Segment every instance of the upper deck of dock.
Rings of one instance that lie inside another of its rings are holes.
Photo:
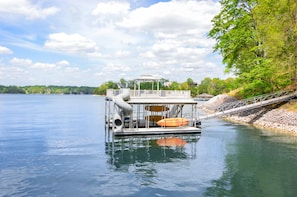
[[[197,102],[191,96],[190,91],[180,90],[130,90],[130,100],[126,102],[130,104],[143,104],[147,103],[154,104],[196,104]],[[121,90],[115,89],[108,89],[107,92],[106,97],[111,98],[115,97],[121,93]]]
[[[132,89],[128,89],[129,93],[130,99],[126,102],[130,104],[197,104],[197,100],[196,102],[191,96],[191,92],[188,90],[160,90],[159,83],[160,85],[160,78],[152,75],[141,75],[140,77],[134,80],[134,90]],[[106,93],[106,98],[111,100],[111,99],[120,94],[127,89],[108,89]],[[151,82],[152,86],[151,85],[152,88],[148,90],[141,90],[141,83],[145,82]]]

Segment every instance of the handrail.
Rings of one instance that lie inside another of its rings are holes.
[[[287,101],[294,98],[295,97],[297,97],[297,92],[295,91],[283,91],[274,93],[270,94],[267,94],[255,97],[228,103],[223,104],[216,108],[217,110],[216,112],[197,118],[200,120],[216,117],[224,116],[234,114],[245,111],[273,104],[282,102]]]
[[[254,97],[241,100],[225,103],[215,108],[215,111],[223,111],[246,106],[251,104],[260,103],[264,101],[289,95],[295,93],[296,95],[296,90],[292,90],[294,91],[279,91],[274,93],[261,95]]]
[[[186,90],[130,90],[130,97],[133,98],[142,98],[147,97],[152,98],[156,97],[173,98],[191,98],[191,96],[190,91]],[[111,98],[121,93],[121,90],[117,89],[108,89],[106,95],[106,96]]]

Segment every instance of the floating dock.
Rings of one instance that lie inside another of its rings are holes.
[[[107,92],[105,106],[105,121],[107,130],[112,132],[114,136],[150,135],[179,134],[190,134],[201,133],[200,122],[198,119],[197,110],[197,101],[191,98],[190,91],[178,91],[153,89],[155,83],[159,83],[159,79],[147,75],[135,80],[134,90],[128,89],[121,89],[117,90],[113,89],[108,89]],[[140,82],[152,82],[152,90],[140,90]],[[183,120],[183,124],[159,124],[167,120]]]

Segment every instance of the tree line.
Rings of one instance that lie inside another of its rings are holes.
[[[214,17],[212,21],[213,27],[209,33],[209,37],[215,39],[216,43],[214,50],[220,53],[223,58],[223,62],[226,66],[225,71],[228,73],[233,72],[243,86],[239,93],[245,97],[271,92],[287,88],[296,88],[297,82],[297,0],[221,0],[221,10],[219,14]]]
[[[0,93],[5,94],[94,94],[96,89],[96,87],[81,86],[80,87],[74,86],[53,86],[55,85],[47,86],[43,85],[25,86],[8,86],[0,85]]]
[[[216,95],[229,92],[238,88],[242,85],[240,83],[237,79],[229,78],[224,80],[217,78],[211,78],[207,77],[202,80],[200,84],[196,83],[190,77],[184,82],[179,83],[175,81],[171,82],[167,79],[160,79],[159,84],[155,83],[153,89],[157,89],[157,85],[161,90],[190,90],[193,97],[195,97],[200,94],[205,93],[209,94]],[[102,84],[95,90],[95,94],[105,95],[107,89],[117,89],[121,87],[127,88],[134,89],[134,80],[129,80],[121,79],[119,82],[109,81]],[[144,90],[148,90],[152,89],[152,82],[142,82],[139,87]]]

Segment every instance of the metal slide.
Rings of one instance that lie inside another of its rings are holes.
[[[128,89],[122,89],[122,93],[114,97],[114,102],[115,104],[118,108],[117,112],[115,113],[113,118],[114,124],[114,125],[116,128],[116,130],[122,130],[123,126],[123,117],[131,114],[133,110],[132,106],[125,101],[128,101],[130,98],[130,90]]]

